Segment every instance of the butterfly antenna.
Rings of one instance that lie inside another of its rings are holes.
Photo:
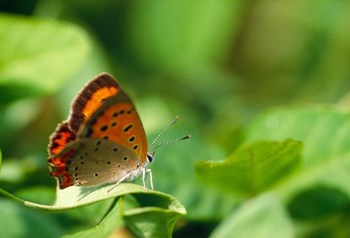
[[[176,123],[179,118],[179,116],[176,116],[174,120],[165,128],[158,134],[152,142],[150,146],[151,149],[152,147],[159,138],[173,125]]]
[[[179,138],[174,139],[169,141],[167,141],[154,147],[153,149],[152,147],[153,155],[155,151],[155,150],[163,146],[171,144],[177,141],[179,141],[191,138],[193,136],[189,135],[186,135],[186,136]]]

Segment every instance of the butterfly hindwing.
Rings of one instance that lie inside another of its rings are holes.
[[[137,175],[141,172],[141,164],[137,157],[129,149],[105,139],[99,139],[83,138],[71,144],[66,148],[62,152],[59,156],[50,159],[50,163],[55,163],[55,160],[64,161],[66,162],[64,169],[59,167],[53,166],[51,175],[58,177],[60,188],[65,188],[72,185],[85,186],[93,186],[103,184],[123,181],[128,179],[133,173]]]

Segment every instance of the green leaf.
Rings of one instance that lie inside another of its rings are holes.
[[[302,167],[299,172],[294,174],[274,189],[285,201],[289,201],[307,190],[319,187],[324,187],[328,189],[337,189],[340,193],[345,194],[350,197],[350,190],[348,184],[350,180],[350,158],[350,113],[335,107],[327,106],[313,106],[315,107],[295,108],[282,108],[271,111],[260,116],[249,128],[246,141],[254,141],[262,138],[273,139],[281,139],[291,137],[303,141],[304,145],[302,160],[303,160]]]
[[[196,164],[197,173],[204,182],[212,184],[226,191],[229,191],[233,193],[248,196],[253,195],[265,190],[275,184],[295,169],[300,163],[300,158],[302,145],[300,142],[289,139],[281,142],[273,141],[266,141],[258,142],[240,147],[227,159],[223,161],[202,161]]]
[[[118,229],[124,224],[123,220],[121,216],[121,206],[118,201],[118,203],[117,204],[113,206],[110,212],[103,218],[99,224],[92,228],[70,235],[63,236],[67,238],[69,237],[72,238],[85,237],[83,238],[96,237],[109,237],[110,234],[114,231]]]
[[[291,138],[304,142],[303,159],[303,166],[310,166],[316,164],[320,161],[340,156],[350,151],[350,113],[330,106],[319,106],[317,107],[293,108],[281,108],[266,113],[257,118],[248,129],[246,141],[249,142],[263,139],[276,140]]]
[[[128,226],[138,237],[151,238],[163,238],[167,237],[171,238],[174,227],[175,224],[180,215],[172,211],[155,207],[147,208],[143,208],[135,209],[127,211],[124,215],[124,219]]]
[[[179,209],[180,214],[184,214],[185,210],[181,203],[177,200],[169,195],[156,191],[146,189],[139,185],[134,184],[130,183],[122,183],[109,192],[107,191],[115,185],[112,184],[107,186],[103,186],[98,188],[88,188],[72,186],[62,190],[57,188],[56,199],[55,204],[51,205],[47,205],[35,203],[23,200],[0,188],[0,194],[13,200],[21,203],[27,206],[34,208],[48,210],[63,210],[70,209],[91,204],[95,202],[105,200],[110,198],[122,196],[128,194],[133,194],[137,193],[146,194],[151,194],[155,196],[165,197],[177,205],[173,207]]]
[[[124,212],[124,219],[128,227],[136,234],[140,237],[149,238],[157,238],[172,237],[172,233],[175,224],[181,213],[175,211],[183,210],[181,212],[186,212],[180,207],[173,207],[178,205],[178,204],[171,202],[169,204],[169,200],[162,197],[149,196],[148,194],[136,194],[135,197],[142,207],[138,208],[129,209]]]
[[[350,180],[350,146],[349,142],[350,122],[350,113],[335,107],[325,106],[316,106],[318,107],[296,108],[282,108],[268,112],[263,115],[256,120],[249,129],[248,134],[247,141],[250,141],[263,138],[274,139],[279,139],[290,137],[303,140],[304,146],[302,159],[303,161],[302,166],[298,172],[293,174],[273,188],[274,193],[288,204],[291,213],[294,217],[312,219],[321,218],[335,214],[341,214],[343,209],[348,203],[350,196],[350,190],[348,184]]]
[[[293,237],[293,228],[292,223],[283,205],[279,199],[271,194],[264,194],[245,203],[236,211],[235,211],[222,222],[214,231],[210,237],[213,238],[220,238],[261,237],[278,238],[282,237],[286,238]]]
[[[134,184],[126,183],[122,183],[109,192],[107,192],[113,185],[96,188],[87,188],[71,187],[57,191],[57,198],[54,205],[46,205],[25,201],[0,188],[0,194],[22,204],[32,208],[54,211],[60,211],[75,208],[111,198],[125,195],[132,194],[138,198],[139,205],[148,207],[135,208],[129,211],[125,210],[125,216],[126,224],[137,234],[144,237],[171,237],[174,225],[179,216],[186,214],[186,210],[180,202],[172,196],[159,192],[145,189],[141,186]],[[113,220],[118,218],[109,218],[109,212],[106,217],[106,221],[99,224],[98,226],[86,231],[87,233],[82,232],[77,234],[78,238],[87,235],[92,236],[101,232],[110,232],[112,228],[119,227],[122,222]],[[148,224],[147,228],[144,227],[144,223]]]
[[[1,14],[0,19],[0,89],[1,93],[0,98],[1,103],[6,103],[17,98],[40,95],[54,91],[75,72],[76,72],[85,60],[90,49],[90,44],[86,33],[80,28],[71,24],[62,22],[7,15]]]
[[[112,205],[112,209],[107,214],[98,225],[90,229],[76,233],[66,237],[105,237],[125,225],[135,234],[139,237],[156,237],[154,238],[172,237],[172,232],[177,218],[181,215],[183,215],[176,211],[181,211],[184,215],[185,211],[184,208],[173,202],[173,200],[163,196],[156,196],[148,194],[133,194],[141,207],[131,208],[124,206],[124,199],[119,199],[116,205]]]

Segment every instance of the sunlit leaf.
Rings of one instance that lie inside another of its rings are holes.
[[[138,193],[147,194],[152,194],[156,196],[166,197],[177,204],[177,206],[182,207],[182,205],[174,198],[166,194],[159,192],[151,190],[145,190],[142,186],[134,184],[126,183],[122,183],[115,188],[109,192],[107,191],[114,185],[105,186],[98,188],[82,188],[74,186],[61,190],[60,189],[57,191],[56,200],[55,204],[51,205],[47,205],[35,203],[18,198],[2,189],[0,189],[0,193],[4,196],[24,204],[24,205],[35,208],[51,210],[62,210],[74,208],[90,204],[99,201],[128,194]]]
[[[266,141],[258,142],[240,147],[228,159],[221,161],[206,161],[200,162],[196,165],[197,173],[202,180],[226,191],[247,196],[259,193],[275,184],[299,166],[302,145],[300,142],[289,139],[281,142],[273,141]]]
[[[292,108],[289,107],[273,110],[266,113],[257,118],[248,129],[246,141],[249,142],[263,139],[278,140],[292,138],[304,142],[303,159],[303,166],[308,166],[317,164],[318,162],[340,156],[350,151],[350,113],[346,111],[329,106],[318,106],[316,107]]]
[[[186,214],[186,210],[181,203],[169,195],[159,192],[147,190],[138,185],[123,183],[118,186],[111,191],[107,192],[113,185],[108,186],[95,189],[90,188],[86,189],[75,188],[75,187],[58,191],[55,205],[46,205],[25,201],[9,193],[4,190],[0,189],[0,194],[22,204],[32,208],[53,211],[60,211],[75,208],[111,198],[118,197],[129,194],[133,194],[138,197],[139,204],[144,206],[123,211],[126,224],[134,233],[148,237],[171,237],[175,222],[179,216]],[[95,227],[85,231],[80,232],[71,237],[92,237],[100,232],[104,234],[110,233],[119,227],[123,224],[122,220],[117,218],[121,215],[118,207],[114,206],[107,214],[104,220]]]

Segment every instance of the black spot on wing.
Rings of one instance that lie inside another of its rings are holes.
[[[103,132],[107,130],[108,129],[108,125],[103,125],[100,129],[101,132]]]
[[[129,131],[133,126],[134,125],[130,124],[126,126],[126,128],[125,126],[123,130],[125,133]]]

